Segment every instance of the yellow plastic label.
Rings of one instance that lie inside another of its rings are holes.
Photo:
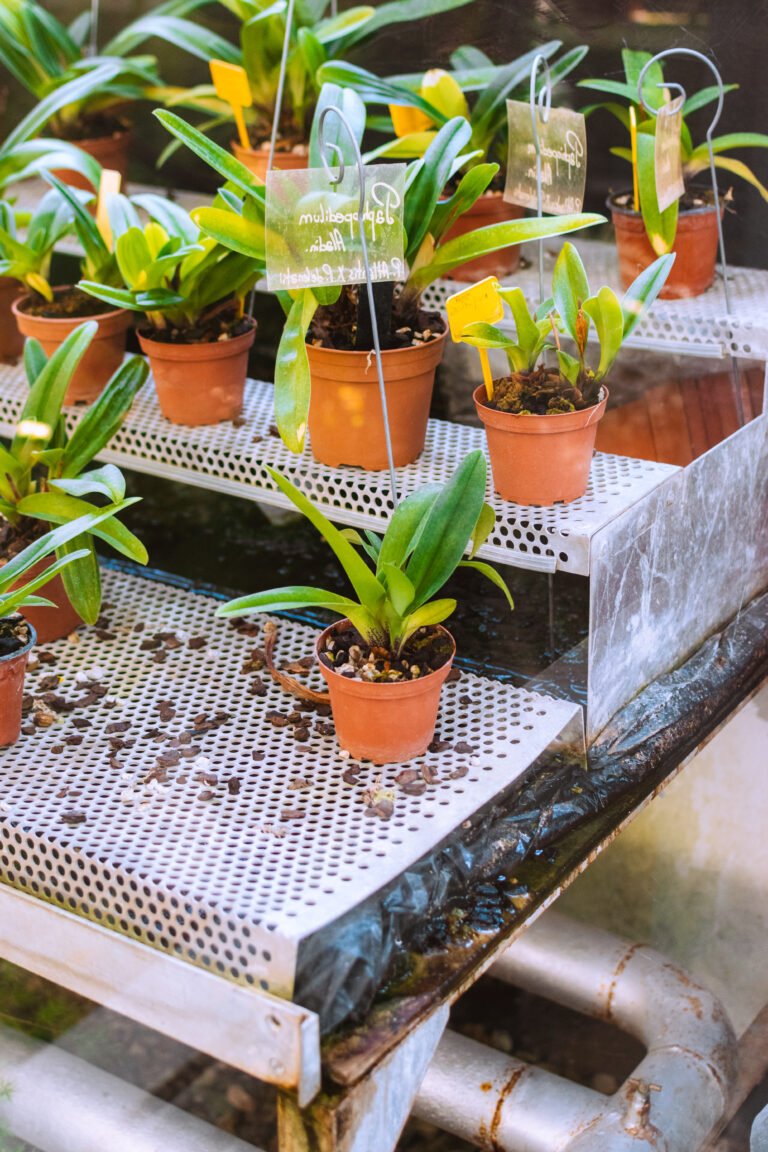
[[[118,171],[104,168],[101,172],[98,194],[96,217],[97,226],[106,244],[111,248],[112,244],[112,234],[109,221],[108,208],[110,199],[121,191],[121,175]]]
[[[425,131],[435,126],[433,121],[423,112],[419,109],[408,106],[389,104],[389,109],[395,133],[398,138],[418,132]]]
[[[218,96],[229,104],[232,108],[242,148],[250,148],[250,143],[242,111],[243,107],[251,107],[253,100],[247,73],[243,67],[219,60],[211,60],[210,65],[211,77]]]
[[[496,277],[490,276],[448,298],[446,302],[446,308],[451,336],[454,342],[459,342],[466,326],[472,323],[494,323],[503,318],[503,302],[499,294],[500,284]]]

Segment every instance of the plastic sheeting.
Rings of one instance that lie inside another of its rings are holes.
[[[368,902],[305,942],[300,953],[295,999],[319,1014],[323,1034],[360,1020],[389,987],[405,988],[416,957],[455,949],[478,933],[512,929],[516,908],[531,908],[557,887],[573,862],[565,848],[570,834],[595,828],[594,843],[609,835],[627,813],[665,779],[763,677],[768,666],[768,593],[757,599],[677,669],[658,679],[616,715],[589,751],[588,768],[576,757],[563,751],[545,756],[501,799],[478,814],[473,821]]]

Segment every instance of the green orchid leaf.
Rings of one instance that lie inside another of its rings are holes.
[[[142,356],[132,356],[123,363],[77,425],[64,449],[60,473],[64,479],[76,478],[89,463],[105,448],[121,425],[135,397],[148,378],[149,366]]]
[[[125,480],[119,469],[115,465],[108,464],[73,478],[62,478],[49,480],[49,486],[73,496],[81,497],[96,494],[105,495],[112,503],[118,503],[125,498]]]
[[[379,574],[384,578],[389,599],[395,611],[399,617],[403,617],[413,603],[415,592],[414,586],[406,574],[395,564],[389,563],[381,564],[378,567]]]
[[[304,495],[299,489],[275,469],[267,466],[267,470],[278,487],[313,525],[330,546],[340,562],[362,604],[370,610],[375,610],[384,598],[385,590],[377,578],[341,533]]]
[[[456,609],[456,600],[447,598],[432,601],[422,606],[406,617],[403,622],[401,635],[403,643],[420,628],[433,626],[441,623],[450,617]]]
[[[583,348],[585,337],[580,319],[582,308],[590,293],[586,271],[576,248],[566,241],[557,259],[553,274],[553,295],[557,312],[565,330],[579,348]]]
[[[514,610],[514,601],[506,583],[497,571],[490,565],[484,562],[470,559],[461,561],[459,567],[464,568],[472,569],[479,572],[504,593],[506,599],[510,609]]]
[[[660,257],[640,273],[625,293],[621,303],[623,318],[623,339],[627,339],[658,296],[668,277],[675,259],[675,253]]]
[[[637,137],[638,157],[638,178],[641,209],[647,235],[656,255],[664,255],[672,249],[677,229],[679,202],[675,202],[662,212],[659,209],[656,188],[655,163],[655,137],[639,132]]]
[[[285,323],[277,354],[274,399],[276,424],[284,443],[293,452],[303,451],[308,421],[311,383],[308,355],[306,349],[306,334],[317,307],[317,300],[309,289],[298,292]]]
[[[600,345],[600,359],[595,380],[601,380],[607,375],[620,350],[624,336],[624,317],[621,304],[613,289],[603,285],[597,294],[584,301],[583,308],[594,324]]]

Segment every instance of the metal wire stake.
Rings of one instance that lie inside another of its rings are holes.
[[[332,186],[341,183],[345,174],[345,163],[342,150],[339,145],[324,139],[325,123],[329,114],[335,113],[344,127],[354,150],[360,185],[358,216],[358,224],[373,339],[386,444],[392,502],[396,509],[398,505],[397,489],[381,351],[373,290],[373,285],[364,226],[365,196],[365,173],[359,145],[349,122],[341,110],[336,105],[329,105],[321,112],[318,123],[318,145],[324,169]],[[327,150],[334,152],[339,166],[337,173],[333,172],[328,161]]]
[[[100,0],[91,0],[90,38],[90,54],[93,58],[98,55],[98,35],[99,13],[99,6]]]
[[[273,167],[277,135],[281,116],[288,54],[292,29],[295,0],[288,0],[285,16],[286,23],[276,97],[276,101],[273,116],[269,153],[267,163],[267,171],[270,171]],[[255,283],[251,290],[248,313],[253,317],[256,288]]]
[[[274,155],[279,124],[281,116],[287,63],[291,33],[292,29],[295,0],[288,0],[285,16],[286,25],[282,51],[281,61],[272,127],[269,155],[267,165],[268,171],[273,167]]]
[[[548,121],[551,108],[552,89],[550,69],[544,54],[537,54],[532,63],[530,79],[530,93],[529,97],[532,129],[536,158],[537,214],[540,219],[543,215],[543,208],[541,146],[538,128],[538,116],[545,125]],[[544,301],[544,255],[543,240],[539,239],[538,244],[539,284],[539,305]],[[543,67],[545,79],[537,99],[536,88],[537,73],[540,67]]]
[[[704,63],[714,75],[718,89],[718,100],[714,115],[706,131],[706,138],[718,236],[718,242],[726,312],[730,317],[732,310],[728,272],[712,139],[712,134],[721,117],[724,101],[724,87],[721,75],[717,67],[709,57],[693,49],[680,47],[665,50],[652,57],[643,67],[638,78],[638,98],[641,105],[653,118],[657,117],[657,111],[645,103],[643,95],[643,82],[648,69],[655,63],[664,58],[671,56],[687,56]],[[739,428],[745,424],[739,372],[735,357],[730,353],[732,385]],[[685,92],[680,85],[661,82],[656,87],[676,88],[681,94],[684,102]]]

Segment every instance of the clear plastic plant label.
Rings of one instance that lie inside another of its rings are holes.
[[[683,99],[679,97],[674,101],[661,107],[658,112],[656,120],[654,155],[655,179],[657,198],[660,211],[664,211],[684,194],[685,188],[683,179],[681,149],[682,107]]]
[[[358,220],[360,201],[359,171],[355,165],[348,165],[339,184],[332,184],[324,168],[287,171],[272,170],[268,172],[266,186],[266,250],[267,284],[270,291],[364,283],[366,278]],[[403,214],[406,164],[381,164],[363,167],[365,189],[363,219],[372,282],[403,279],[405,275]]]
[[[568,109],[552,108],[545,124],[538,110],[536,114],[541,153],[542,211],[550,214],[575,213],[582,211],[586,176],[586,132],[584,115]],[[507,100],[509,140],[505,200],[527,208],[538,209],[536,150],[532,122],[530,103]]]

